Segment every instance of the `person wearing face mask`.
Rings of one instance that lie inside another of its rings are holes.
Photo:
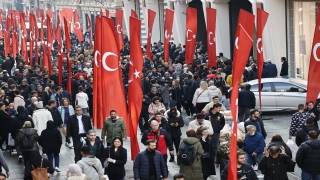
[[[165,161],[164,160],[161,153],[158,151],[156,151],[157,147],[157,141],[155,140],[147,140],[145,143],[147,147],[147,149],[137,154],[136,159],[135,159],[133,168],[134,174],[134,179],[137,180],[156,180],[160,179],[160,176],[162,176],[163,180],[167,180],[168,174]]]
[[[104,137],[107,136],[107,146],[110,146],[112,142],[112,140],[116,137],[121,137],[123,140],[124,142],[127,138],[127,135],[126,128],[124,124],[124,120],[120,117],[118,117],[115,110],[111,110],[110,113],[110,117],[109,117],[105,120],[103,128],[101,133],[101,137],[104,144],[105,142],[105,141]]]
[[[196,120],[191,121],[188,126],[188,129],[194,129],[195,131],[200,127],[202,126],[207,128],[208,129],[208,133],[209,135],[213,135],[214,132],[210,121],[204,119],[205,117],[205,115],[200,113],[199,112],[196,116]]]

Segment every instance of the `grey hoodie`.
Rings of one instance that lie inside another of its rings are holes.
[[[90,156],[86,157],[82,157],[82,159],[76,163],[81,167],[83,174],[85,174],[88,178],[90,180],[101,180],[103,179],[104,171],[101,163],[100,160],[93,156]]]

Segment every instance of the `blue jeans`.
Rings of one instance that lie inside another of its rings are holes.
[[[308,173],[303,170],[302,169],[301,176],[301,180],[320,180],[320,174],[312,174]]]
[[[59,153],[55,154],[47,154],[49,162],[53,165],[53,157],[55,160],[54,166],[55,165],[54,167],[59,167]]]
[[[288,79],[289,78],[288,75],[284,75],[286,76],[280,76],[283,78]]]
[[[252,154],[250,154],[246,152],[245,156],[246,158],[246,163],[250,165],[254,165],[253,166],[257,164],[258,165],[261,160],[261,159],[263,155],[263,153],[257,154],[257,156],[253,157]]]

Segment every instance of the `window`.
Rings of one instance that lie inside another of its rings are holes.
[[[272,88],[270,83],[262,83],[262,87],[261,92],[272,92]],[[252,85],[251,90],[253,92],[258,92],[258,84],[254,85]]]
[[[276,92],[302,92],[306,91],[304,89],[292,84],[288,83],[275,82],[275,84],[274,82]]]

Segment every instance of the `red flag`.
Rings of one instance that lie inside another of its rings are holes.
[[[34,43],[36,40],[36,35],[35,31],[36,31],[35,25],[36,27],[36,22],[35,15],[31,12],[28,14],[30,15],[29,20],[29,27],[30,31],[29,35],[30,40],[29,51],[30,54],[29,55],[30,66],[33,66],[33,51]]]
[[[11,20],[12,18],[11,24],[12,22],[11,27],[12,27],[11,32],[11,37],[12,43],[11,41],[12,51],[12,57],[15,58],[16,58],[16,53],[18,52],[17,48],[18,49],[17,45],[16,41],[17,43],[16,32],[16,27],[15,14],[13,13],[11,13]]]
[[[116,10],[116,24],[117,36],[119,48],[120,50],[124,48],[123,32],[122,30],[123,14],[123,10],[117,9]]]
[[[109,17],[110,14],[108,9],[105,9],[106,17],[110,18]]]
[[[131,62],[129,68],[129,79],[128,96],[129,118],[131,121],[131,134],[130,138],[131,150],[131,160],[135,160],[136,156],[140,151],[138,142],[137,137],[137,128],[141,111],[142,105],[142,94],[143,96],[140,75],[142,71],[142,63],[143,65],[142,59],[143,59],[140,42],[140,33],[141,21],[133,17],[130,17],[130,60]],[[148,15],[148,20],[150,17]]]
[[[35,25],[34,23],[35,31],[35,40],[34,38],[35,44],[35,61],[37,64],[39,59],[38,54],[38,42],[39,34],[38,27],[36,19],[35,20]]]
[[[49,61],[48,66],[48,70],[50,75],[52,74],[52,70],[51,57],[51,53],[53,41],[53,32],[51,23],[51,19],[49,15],[47,13],[46,17],[47,15],[47,46],[48,50],[47,51],[48,63]]]
[[[216,54],[216,43],[215,39],[216,25],[216,18],[217,10],[212,8],[206,8],[207,24],[207,39],[208,59],[209,67],[215,66],[217,69]]]
[[[3,30],[2,25],[2,10],[0,10],[0,37],[4,36],[3,35],[2,30]]]
[[[164,29],[165,33],[164,38],[164,59],[167,63],[169,59],[169,42],[171,38],[172,32],[173,23],[174,15],[174,11],[166,8],[165,17],[165,25]]]
[[[52,11],[53,10],[49,9],[47,11],[47,19],[51,19],[52,22],[53,16]]]
[[[121,84],[122,80],[119,75],[119,71],[122,71],[119,67],[119,63],[120,51],[118,47],[114,25],[113,20],[102,16],[102,37],[101,39],[102,43],[101,48],[102,46],[101,56],[102,54],[102,65],[103,69],[101,69],[101,77],[109,77],[107,78],[101,78],[101,89],[103,89],[103,97],[101,100],[104,106],[102,112],[103,110],[104,116],[102,117],[106,117],[110,116],[109,112],[113,109],[117,111],[118,116],[123,118],[126,127],[130,127],[128,121],[128,116],[125,97],[123,93],[119,93],[123,87]],[[129,134],[130,129],[127,128],[128,136]]]
[[[71,81],[72,77],[71,66],[71,61],[69,57],[69,53],[71,48],[71,42],[69,30],[68,25],[67,19],[65,17],[64,20],[64,28],[66,43],[66,50],[68,66],[68,75],[67,84],[67,88],[66,88],[69,93],[71,94],[72,90],[71,92]]]
[[[257,10],[257,31],[256,35],[257,40],[256,44],[257,52],[257,58],[258,72],[259,96],[259,100],[260,110],[262,109],[261,92],[261,82],[263,66],[264,59],[263,56],[263,43],[262,38],[263,30],[267,21],[268,17],[269,14],[261,9],[259,7]]]
[[[307,90],[306,101],[312,101],[315,103],[318,97],[320,90],[319,81],[320,77],[320,73],[319,69],[320,61],[319,56],[320,58],[320,54],[318,50],[318,49],[320,46],[320,28],[319,30],[320,22],[320,11],[318,11],[317,15],[317,19],[315,28],[313,41],[311,54],[310,58],[310,62],[308,76],[308,81]]]
[[[102,17],[103,16],[103,12],[101,8],[100,9],[100,16]]]
[[[10,35],[8,31],[6,30],[4,30],[4,45],[5,55],[9,54],[10,52]]]
[[[24,13],[22,13],[20,14],[21,28],[21,51],[23,58],[24,56],[24,61],[27,62],[28,55],[27,52],[27,32],[25,22],[25,18]]]
[[[87,30],[89,33],[90,43],[90,47],[92,44],[92,25],[91,21],[90,16],[91,15],[87,14],[87,23],[88,29]]]
[[[60,25],[60,18],[57,18],[57,24],[55,34],[56,39],[58,42],[58,52],[59,50],[58,57],[58,64],[59,68],[58,73],[58,84],[61,85],[62,83],[62,75],[63,77],[62,73],[63,67],[63,59],[62,52],[63,54],[62,43],[62,39]]]
[[[43,54],[42,55],[42,66],[47,68],[48,70],[49,68],[49,60],[47,55],[46,48],[44,41],[44,31],[43,26],[46,24],[41,23],[40,36],[41,46]],[[44,20],[44,12],[42,11],[40,11],[41,20]]]
[[[102,67],[101,61],[102,55],[101,57],[102,49],[102,19],[98,16],[96,16],[95,26],[94,53],[95,51],[94,58],[95,62],[94,64],[94,68],[93,73],[94,71],[93,86],[93,122],[94,126],[99,127],[103,127],[103,112],[100,110],[103,109],[102,99],[101,82],[101,65]]]
[[[232,84],[233,89],[231,95],[230,105],[233,118],[233,125],[231,142],[230,151],[230,158],[228,170],[228,180],[232,180],[237,179],[237,119],[238,109],[237,111],[238,105],[238,93],[239,83],[243,73],[252,45],[252,36],[254,28],[254,15],[245,11],[241,9],[239,14],[238,25],[236,33],[235,45],[234,50],[234,59],[233,63]],[[241,23],[244,22],[244,24]]]
[[[67,20],[69,27],[72,23],[73,9],[69,8],[65,8],[60,12],[60,16],[61,15],[66,18],[66,19]]]
[[[149,9],[148,10],[148,31],[147,46],[146,52],[147,56],[151,59],[153,55],[151,51],[151,42],[152,32],[154,21],[156,14],[157,13]]]
[[[79,41],[79,42],[83,42],[83,37],[82,30],[80,26],[80,23],[77,10],[74,10],[73,14],[74,16],[74,31]]]
[[[135,11],[131,9],[131,16],[137,19],[138,19],[138,17]]]
[[[194,51],[196,43],[197,27],[197,9],[189,7],[187,7],[186,20],[186,42],[185,59],[185,63],[188,64],[189,62],[193,62]]]

